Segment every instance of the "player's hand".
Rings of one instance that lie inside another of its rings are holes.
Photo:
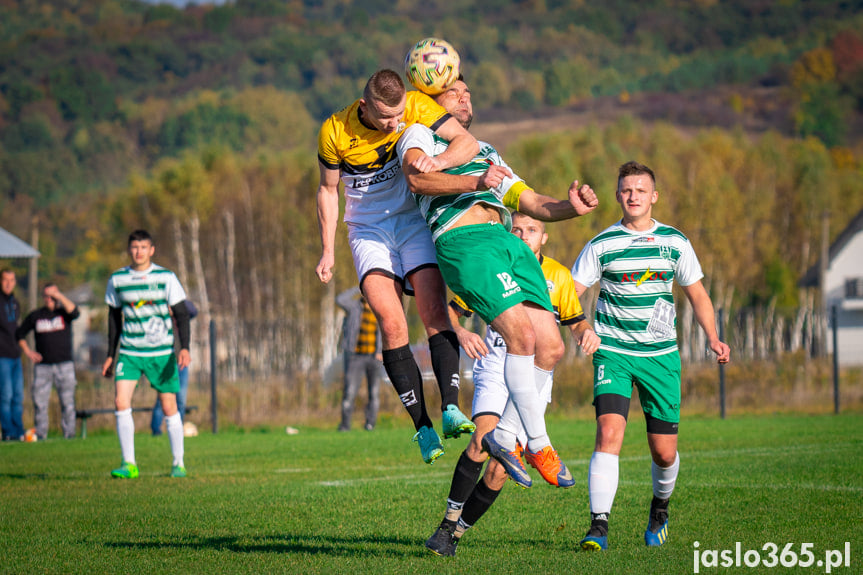
[[[111,377],[113,374],[113,358],[109,356],[105,361],[102,368],[102,373],[103,377]]]
[[[27,349],[26,354],[32,363],[36,364],[41,362],[43,358],[41,354],[31,349]]]
[[[718,340],[709,344],[710,349],[717,355],[717,362],[720,364],[725,364],[730,362],[730,346],[723,342]]]
[[[441,171],[445,168],[445,165],[435,157],[429,156],[424,153],[419,153],[417,157],[410,162],[410,166],[420,173],[427,173]]]
[[[512,172],[508,169],[504,167],[496,165],[491,165],[479,178],[477,184],[477,191],[487,190],[499,186],[505,178],[512,177]]]
[[[326,284],[333,278],[334,256],[325,254],[321,258],[316,268],[316,274],[320,281]]]
[[[191,364],[191,357],[190,353],[188,349],[181,349],[177,356],[177,360],[178,368],[181,370],[187,367]]]
[[[488,349],[482,337],[475,333],[464,329],[462,329],[457,331],[457,336],[460,345],[465,351],[469,357],[476,360],[488,354]]]
[[[579,216],[585,215],[591,212],[599,205],[599,201],[594,191],[591,187],[585,184],[580,186],[577,179],[571,185],[568,193],[570,202]]]
[[[588,355],[592,354],[597,351],[601,342],[600,338],[593,329],[587,328],[582,334],[578,342],[583,352]]]

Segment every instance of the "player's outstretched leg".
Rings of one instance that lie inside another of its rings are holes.
[[[654,496],[651,503],[650,513],[647,528],[645,532],[645,542],[647,546],[660,546],[666,542],[668,535],[668,509],[669,499],[660,499]]]
[[[459,346],[457,337],[453,331],[447,330],[435,334],[429,337],[429,345],[431,362],[441,395],[442,415],[442,428],[444,438],[456,438],[465,433],[470,434],[476,429],[475,425],[459,408]]]

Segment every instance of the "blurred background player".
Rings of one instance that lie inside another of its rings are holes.
[[[476,140],[438,104],[421,92],[407,92],[399,74],[391,70],[380,70],[371,76],[360,99],[328,118],[319,131],[318,151],[320,182],[317,194],[318,220],[323,254],[316,268],[317,277],[325,284],[332,280],[335,254],[335,237],[339,212],[338,184],[343,181],[346,201],[344,218],[360,287],[379,323],[383,340],[383,363],[390,380],[413,421],[423,460],[430,464],[445,452],[427,412],[421,373],[409,345],[409,333],[402,300],[403,293],[414,295],[418,312],[427,332],[432,366],[440,390],[444,437],[453,437],[472,432],[475,425],[459,410],[459,358],[458,343],[449,321],[446,303],[446,290],[437,265],[434,247],[424,221],[410,195],[394,147],[408,125],[420,123],[453,143],[448,153],[422,163],[417,169],[425,171],[459,165],[473,157],[478,149]]]
[[[342,416],[338,431],[349,431],[355,402],[363,377],[366,381],[368,398],[365,411],[365,430],[372,431],[376,424],[379,407],[379,391],[381,376],[381,339],[377,319],[365,299],[356,286],[339,294],[336,298],[336,302],[345,312],[342,333],[342,343],[344,358],[344,384],[341,408]]]
[[[564,348],[540,265],[526,244],[510,233],[512,208],[546,221],[562,220],[589,213],[599,204],[591,187],[573,182],[568,189],[568,200],[559,200],[538,194],[512,173],[494,148],[483,141],[479,154],[471,162],[445,172],[424,173],[417,167],[429,156],[433,157],[447,149],[448,142],[420,124],[408,128],[397,145],[405,176],[431,231],[441,272],[450,289],[462,298],[464,303],[500,334],[507,346],[504,377],[509,395],[517,409],[527,436],[526,450],[531,461],[547,482],[563,488],[575,483],[551,444],[544,421],[544,408],[538,392],[546,386],[552,370],[563,354]],[[531,481],[515,451],[515,440],[508,444],[498,442],[493,431],[483,435],[475,434],[472,441],[481,443],[482,449],[501,462],[515,481],[527,487]],[[473,121],[470,92],[463,79],[459,79],[451,88],[435,98],[465,127]]]
[[[48,407],[52,386],[56,387],[61,407],[61,426],[64,438],[73,439],[76,434],[75,392],[77,386],[72,348],[72,322],[80,316],[77,306],[63,294],[55,284],[51,283],[44,286],[42,294],[44,306],[30,313],[15,333],[21,349],[34,365],[34,376],[32,386],[32,396],[34,407],[34,419],[37,439],[43,440],[47,437],[49,425]],[[30,348],[26,338],[30,331],[34,331],[35,351]]]
[[[457,296],[450,303],[452,321],[461,345],[469,356],[475,359],[473,370],[474,393],[473,408],[473,419],[477,426],[476,437],[492,431],[516,435],[521,446],[526,440],[519,416],[511,402],[503,378],[506,345],[502,338],[491,326],[487,326],[485,340],[458,324],[458,314],[469,318],[472,313]],[[476,477],[487,456],[473,440],[460,458],[451,483],[445,518],[435,532],[426,542],[426,547],[438,555],[452,556],[461,537],[491,506],[504,486],[507,476],[505,469],[497,460],[491,458],[481,480],[477,484]],[[548,238],[544,222],[515,211],[513,218],[512,232],[526,243],[540,263],[558,323],[569,328],[573,337],[584,353],[591,354],[598,348],[600,340],[585,318],[569,270],[558,262],[542,254],[542,247],[546,245]],[[548,378],[546,387],[539,392],[546,406],[551,400],[552,379]]]
[[[652,219],[652,208],[658,199],[653,170],[636,162],[626,162],[619,169],[616,199],[622,209],[622,219],[596,236],[585,246],[574,265],[572,273],[579,296],[599,280],[600,289],[596,306],[596,330],[603,341],[594,356],[594,402],[597,424],[595,449],[590,462],[588,483],[592,525],[580,545],[585,550],[607,549],[609,517],[619,478],[619,455],[623,441],[633,385],[637,388],[646,421],[648,443],[652,459],[653,495],[645,537],[647,546],[661,546],[667,539],[668,505],[679,471],[677,443],[681,395],[681,367],[677,344],[675,304],[672,289],[675,279],[686,295],[719,363],[728,363],[731,349],[717,337],[712,301],[701,283],[703,272],[689,240],[681,232]]]
[[[108,338],[108,355],[102,369],[103,376],[115,375],[115,403],[118,435],[122,456],[122,465],[110,473],[114,478],[136,478],[139,473],[135,458],[134,439],[134,424],[131,405],[132,396],[139,379],[143,374],[158,393],[166,418],[166,427],[173,457],[170,475],[174,477],[185,477],[183,423],[177,408],[176,394],[179,390],[178,370],[192,363],[189,351],[190,329],[185,292],[174,273],[153,263],[151,259],[155,251],[152,238],[146,230],[136,230],[128,237],[128,248],[131,264],[113,273],[108,282],[105,299],[109,307]],[[174,323],[176,323],[181,350],[176,356],[174,350]],[[115,364],[114,359],[119,343],[119,354]]]

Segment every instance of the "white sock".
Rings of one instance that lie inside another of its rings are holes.
[[[550,440],[547,434],[544,418],[545,403],[540,398],[535,385],[534,368],[534,356],[519,356],[507,353],[504,365],[504,378],[509,392],[510,398],[516,409],[526,432],[528,446],[532,452],[536,452],[551,444]]]
[[[132,408],[115,412],[117,433],[121,449],[122,459],[124,463],[128,463],[135,464],[134,433],[134,421],[132,415]]]
[[[182,419],[179,412],[165,418],[167,433],[170,443],[173,456],[173,466],[184,466],[183,457],[184,459],[184,439]]]
[[[494,436],[499,442],[510,450],[514,449],[516,439],[523,446],[527,445],[527,436],[515,406],[509,398],[497,427],[498,432]],[[548,404],[551,400],[552,379],[553,373],[535,366],[534,371],[535,384],[539,397],[543,415]]]
[[[679,466],[680,462],[679,453],[676,453],[674,462],[671,466],[664,468],[659,466],[654,462],[652,462],[652,469],[653,493],[655,497],[662,499],[669,499],[674,489],[679,470]]]
[[[590,462],[588,483],[591,513],[595,514],[604,513],[610,513],[618,485],[619,477],[619,456],[603,452],[594,451]]]

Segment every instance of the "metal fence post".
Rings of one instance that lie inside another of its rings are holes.
[[[726,415],[726,398],[725,365],[721,363],[719,365],[719,387],[720,413],[721,419],[725,419]],[[724,332],[724,309],[720,308],[718,311],[719,327],[719,337],[720,341],[725,341]]]
[[[839,383],[838,326],[838,306],[833,305],[831,309],[832,331],[833,361],[833,381],[834,403],[834,413],[839,415],[840,409]]]
[[[210,369],[211,391],[211,409],[212,431],[214,435],[218,432],[218,412],[217,389],[217,381],[216,334],[215,320],[211,319],[209,324],[210,354]]]

